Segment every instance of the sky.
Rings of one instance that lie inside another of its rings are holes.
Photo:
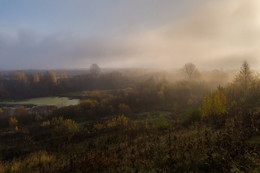
[[[100,67],[121,68],[181,68],[185,63],[192,62],[199,68],[209,69],[213,68],[222,69],[239,68],[244,60],[248,61],[252,68],[260,68],[260,0],[254,0],[22,0],[0,0],[0,70],[31,69],[64,69],[87,68],[93,63],[97,63]]]

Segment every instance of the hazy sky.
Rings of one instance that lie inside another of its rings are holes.
[[[247,60],[253,68],[260,68],[260,0],[0,0],[0,69],[23,69],[68,68],[87,68],[93,63],[97,63],[102,67],[133,67],[176,68],[181,67],[187,62],[194,62],[199,68],[238,68],[243,60]]]

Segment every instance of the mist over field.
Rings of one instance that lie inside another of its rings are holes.
[[[0,0],[0,173],[113,173],[117,172],[132,173],[146,172],[179,173],[187,172],[198,173],[260,173],[260,0],[95,0]]]

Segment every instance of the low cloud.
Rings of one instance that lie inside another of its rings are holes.
[[[138,49],[132,46],[136,44],[127,41],[123,41],[123,38],[101,38],[97,37],[87,38],[80,38],[67,33],[63,34],[42,35],[38,35],[32,32],[25,31],[21,32],[20,31],[7,34],[3,32],[0,32],[0,56],[1,62],[0,67],[3,69],[15,69],[50,68],[86,68],[90,66],[88,65],[95,62],[102,64],[113,61],[122,60],[119,58],[125,58],[132,57],[138,54]]]
[[[149,41],[151,43],[155,54],[159,57],[162,55],[167,63],[171,62],[175,62],[178,64],[183,63],[186,61],[191,61],[198,64],[202,67],[207,68],[215,67],[216,68],[233,68],[239,66],[243,60],[247,60],[252,63],[252,66],[259,67],[259,63],[258,59],[260,54],[259,50],[260,36],[260,2],[256,0],[219,0],[221,1],[207,3],[198,10],[194,11],[186,17],[181,19],[175,23],[163,27],[155,31],[151,31],[147,34],[148,41],[151,37],[153,39]],[[158,57],[158,64],[164,65],[162,63]],[[217,65],[221,65],[221,67],[215,66]]]
[[[144,31],[126,32],[117,35],[102,37],[97,36],[87,37],[76,36],[72,33],[60,33],[49,35],[44,35],[38,34],[32,31],[21,31],[13,32],[6,30],[0,29],[0,57],[1,61],[0,68],[11,69],[17,68],[21,69],[36,68],[67,68],[88,67],[92,63],[97,63],[102,66],[113,67],[143,67],[176,68],[180,67],[187,62],[193,62],[201,68],[238,68],[243,60],[247,60],[252,63],[252,67],[259,68],[259,59],[260,53],[259,49],[260,41],[260,2],[257,0],[221,0],[217,1],[209,1],[197,9],[174,21],[170,21],[163,26]]]

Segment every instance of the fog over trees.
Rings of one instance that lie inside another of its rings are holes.
[[[39,1],[31,0],[2,0],[0,4],[0,173],[158,173],[260,173],[260,39],[260,0],[162,0],[100,0],[96,1],[50,0]]]
[[[199,73],[197,68],[196,67],[193,63],[188,63],[184,65],[183,70],[185,74],[186,75],[188,80],[191,80],[197,76],[198,76],[198,72]]]

